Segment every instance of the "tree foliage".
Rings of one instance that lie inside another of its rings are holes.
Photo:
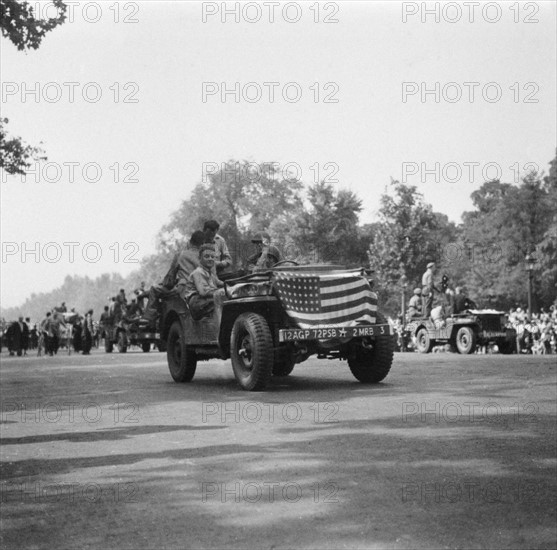
[[[33,8],[30,2],[19,0],[2,0],[1,5],[0,25],[2,30],[2,35],[7,38],[21,51],[32,49],[38,49],[43,39],[47,33],[65,21],[67,5],[61,0],[51,0],[57,11],[57,16],[52,18],[44,19],[37,18]]]
[[[31,166],[32,162],[36,162],[47,159],[42,148],[29,145],[24,142],[21,137],[8,136],[5,126],[9,121],[7,118],[0,118],[0,147],[1,151],[0,158],[0,167],[7,173],[12,175],[19,174],[24,175]]]
[[[278,178],[275,163],[254,164],[247,161],[238,161],[230,160],[217,171],[207,175],[206,180],[196,185],[190,196],[171,217],[170,222],[164,226],[159,233],[159,248],[161,252],[177,250],[180,242],[187,240],[193,231],[203,228],[203,222],[214,218],[221,224],[220,233],[227,241],[234,260],[238,267],[249,252],[249,239],[256,232],[269,229],[273,220],[279,218],[286,212],[297,212],[301,207],[300,192],[302,188],[301,182]]]
[[[45,19],[37,18],[31,3],[26,1],[8,0],[3,0],[0,4],[0,25],[3,37],[7,38],[21,51],[25,51],[38,48],[47,33],[65,21],[67,5],[61,0],[52,0],[51,4],[57,9],[56,17]],[[21,137],[8,136],[5,127],[8,122],[8,118],[0,118],[0,167],[7,173],[12,175],[25,173],[31,166],[31,161],[47,160],[41,147],[37,147],[26,144]]]
[[[533,254],[537,261],[534,279],[534,294],[538,302],[549,304],[555,299],[556,264],[556,226],[557,188],[554,169],[547,178],[533,171],[523,177],[520,186],[498,181],[489,181],[471,195],[476,210],[464,213],[461,232],[463,248],[467,251],[464,267],[470,292],[476,299],[502,307],[510,307],[518,303],[525,304],[527,297],[527,278],[525,260],[527,254]]]

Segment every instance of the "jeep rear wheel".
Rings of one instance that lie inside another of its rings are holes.
[[[348,364],[351,371],[355,378],[363,383],[377,383],[383,380],[390,371],[393,359],[395,342],[393,337],[388,330],[387,334],[375,336],[371,350],[361,346],[359,342],[355,342],[351,348],[348,357]],[[387,324],[387,321],[382,314],[376,313],[376,324]]]
[[[460,354],[471,354],[475,352],[476,346],[476,334],[472,328],[467,326],[462,326],[458,331],[456,335],[456,346]]]
[[[149,342],[143,342],[142,345],[142,351],[146,353],[149,352],[150,352],[151,347],[151,343]]]
[[[264,390],[272,374],[273,362],[273,342],[269,327],[265,319],[260,315],[253,313],[246,313],[239,316],[234,323],[231,335],[231,360],[235,376],[242,389],[250,391],[259,391]]]
[[[417,350],[421,353],[430,353],[433,347],[433,343],[426,328],[421,328],[416,335],[416,346]]]
[[[186,345],[182,331],[182,326],[179,321],[175,321],[171,326],[168,337],[167,350],[167,360],[171,376],[175,382],[181,383],[186,382],[190,382],[193,378],[196,370],[197,362],[197,357],[195,351],[191,350]]]

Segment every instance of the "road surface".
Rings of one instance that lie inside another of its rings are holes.
[[[366,387],[353,378],[345,362],[310,360],[296,367],[290,377],[273,380],[269,390],[258,394],[239,390],[228,361],[201,362],[192,384],[175,384],[170,377],[163,352],[108,354],[96,349],[91,356],[9,358],[4,350],[1,359],[1,547],[6,549],[181,548],[554,548],[556,544],[556,356],[523,356],[396,353],[392,371],[382,384]]]

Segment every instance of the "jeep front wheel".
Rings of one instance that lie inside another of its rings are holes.
[[[426,328],[421,328],[418,332],[416,336],[416,346],[417,350],[421,353],[430,353],[433,347],[433,343]]]
[[[246,313],[239,316],[234,324],[231,335],[231,359],[234,373],[238,382],[243,389],[249,391],[259,391],[264,390],[272,374],[273,362],[273,342],[269,327],[265,319],[260,315],[253,313]]]
[[[190,382],[193,378],[196,370],[197,362],[197,357],[195,351],[191,350],[186,345],[184,337],[182,333],[182,327],[180,321],[175,321],[171,326],[168,337],[167,350],[167,360],[171,376],[175,382],[181,383]]]
[[[348,356],[348,364],[351,371],[355,378],[363,383],[377,383],[382,381],[386,377],[390,370],[393,359],[395,341],[389,330],[385,334],[381,334],[375,337],[370,349],[363,347],[359,342],[354,341]],[[387,321],[381,313],[376,312],[376,324],[387,324]]]
[[[456,335],[456,346],[460,354],[471,354],[475,352],[476,346],[476,334],[472,328],[467,326],[464,326],[459,329]]]

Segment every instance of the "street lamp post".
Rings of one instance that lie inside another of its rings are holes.
[[[405,324],[406,318],[405,320],[406,302],[406,290],[408,285],[406,276],[404,274],[401,278],[402,293],[401,296],[401,327],[403,336],[402,337],[401,351],[403,352],[405,351],[404,332]]]
[[[532,312],[532,300],[533,278],[533,273],[536,261],[536,258],[532,254],[528,253],[525,258],[526,265],[527,265],[526,269],[528,272],[528,310],[527,312],[528,320],[531,320]]]

